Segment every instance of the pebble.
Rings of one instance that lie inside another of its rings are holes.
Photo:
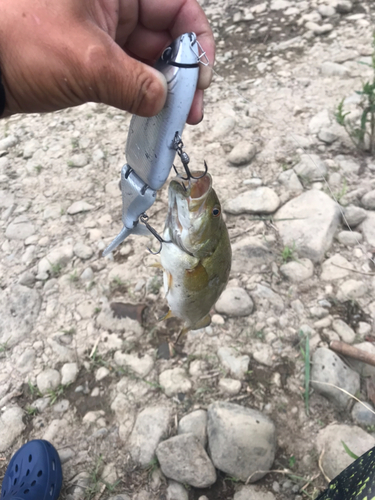
[[[41,297],[38,291],[19,284],[14,284],[3,290],[0,289],[0,343],[7,344],[9,347],[18,343],[29,336],[33,329],[38,316],[41,305]]]
[[[63,414],[64,413],[69,409],[70,404],[69,400],[65,399],[63,399],[54,404],[53,409],[54,412]]]
[[[362,234],[358,232],[354,231],[342,231],[338,233],[337,238],[339,242],[347,246],[354,246],[361,243],[362,238]]]
[[[47,394],[51,391],[57,389],[61,382],[60,373],[54,369],[49,368],[39,373],[36,379],[37,385],[39,390],[43,395]]]
[[[36,359],[36,355],[35,350],[31,348],[27,348],[19,358],[18,358],[16,363],[18,371],[22,373],[27,373],[32,371],[34,367]]]
[[[169,424],[171,417],[171,409],[164,405],[162,406],[151,406],[146,408],[139,413],[136,419],[135,424],[130,436],[128,445],[132,459],[143,467],[148,466],[155,455],[155,451],[160,441],[166,437],[168,432]]]
[[[190,391],[192,387],[192,384],[187,375],[186,371],[182,368],[172,368],[164,371],[160,373],[159,378],[159,383],[162,387],[166,396],[171,397],[175,396],[179,393],[185,393]]]
[[[325,76],[338,76],[343,77],[348,76],[350,71],[347,67],[337,63],[329,61],[327,61],[322,63],[320,67],[321,73]]]
[[[74,254],[78,257],[83,260],[87,260],[91,258],[94,252],[90,246],[89,246],[79,242],[74,245],[73,250]]]
[[[10,240],[24,240],[32,236],[35,232],[35,227],[33,223],[29,221],[29,219],[25,215],[20,215],[13,220],[7,227],[5,232],[5,236]]]
[[[325,450],[322,456],[321,463],[323,469],[329,478],[334,478],[355,460],[347,454],[343,446],[342,441],[355,455],[360,456],[366,452],[375,445],[375,437],[367,433],[358,426],[351,426],[343,424],[331,424],[320,430],[317,437],[316,446],[320,457],[323,449]]]
[[[282,298],[275,292],[267,286],[259,284],[251,291],[251,295],[258,309],[262,309],[268,310],[270,305],[275,313],[280,314],[284,311],[284,303]]]
[[[321,265],[322,271],[320,278],[324,281],[331,281],[340,279],[346,277],[350,274],[349,270],[351,265],[346,258],[339,254],[335,254],[328,259]]]
[[[355,333],[350,326],[340,319],[338,319],[333,321],[332,326],[339,336],[341,340],[349,344],[350,344],[354,343],[356,334]]]
[[[314,262],[320,262],[331,245],[332,241],[340,220],[340,210],[336,203],[326,194],[317,190],[309,190],[288,202],[278,210],[275,216],[277,226],[284,245],[295,249],[299,256],[308,258]]]
[[[336,11],[335,10],[333,6],[323,4],[318,7],[318,11],[321,16],[324,17],[330,17],[334,15]]]
[[[302,181],[303,183],[316,181],[321,179],[327,176],[327,167],[325,162],[321,160],[319,156],[315,154],[308,155],[302,153],[300,161],[294,168],[295,172]]]
[[[176,481],[171,480],[168,482],[167,495],[166,500],[189,500],[189,496],[188,492],[184,486]]]
[[[304,281],[312,277],[314,272],[314,266],[311,260],[304,258],[302,258],[295,261],[291,261],[287,263],[280,266],[280,272],[290,281],[296,283]]]
[[[217,352],[218,357],[221,363],[225,368],[229,370],[233,377],[242,380],[248,370],[250,359],[248,355],[242,355],[235,349],[231,347],[220,347]]]
[[[364,238],[367,242],[371,246],[375,247],[375,212],[367,212],[367,216],[365,220],[363,221],[362,226],[361,226]]]
[[[24,430],[26,426],[23,422],[23,417],[24,413],[22,409],[17,406],[13,407],[5,410],[3,414],[0,417],[0,452],[5,452],[14,442],[21,434]]]
[[[297,175],[293,169],[289,169],[279,174],[278,179],[279,183],[283,185],[287,190],[293,193],[300,193],[303,191],[303,187]]]
[[[367,193],[362,197],[361,201],[364,208],[370,210],[375,210],[375,189]]]
[[[341,14],[346,14],[351,12],[353,8],[353,3],[349,0],[338,0],[336,4],[336,11]]]
[[[258,188],[244,192],[237,196],[236,198],[228,200],[224,205],[224,211],[228,213],[236,215],[245,213],[252,214],[260,214],[262,213],[267,214],[275,212],[280,204],[280,200],[277,194],[270,188],[263,186]]]
[[[192,412],[188,414],[181,418],[178,425],[178,434],[190,433],[194,435],[202,445],[205,449],[207,442],[207,412],[201,409]]]
[[[327,128],[331,125],[331,121],[328,110],[324,109],[315,115],[311,118],[308,126],[310,134],[314,135],[319,133],[322,128]],[[322,168],[325,169],[326,167],[324,163],[320,159],[318,155],[313,155],[313,161],[317,160],[318,162],[322,163]],[[304,155],[304,158],[307,158],[311,155]]]
[[[58,450],[59,457],[62,464],[66,463],[67,462],[75,456],[75,453],[73,449],[68,447]]]
[[[232,165],[239,166],[247,165],[252,161],[255,156],[257,152],[256,145],[252,144],[247,141],[242,141],[236,145],[228,155],[228,160]]]
[[[127,354],[120,351],[116,351],[114,355],[114,360],[117,365],[128,368],[141,378],[145,377],[149,374],[152,369],[154,365],[154,359],[150,355],[146,354],[143,356],[139,356],[135,354]]]
[[[345,219],[348,225],[352,228],[358,225],[366,218],[367,214],[367,213],[363,208],[352,205],[350,205],[346,207],[345,206],[344,211]]]
[[[350,300],[354,300],[359,298],[363,296],[367,293],[367,285],[363,282],[358,280],[350,279],[341,284],[337,293],[337,298],[341,301]]]
[[[343,173],[348,175],[353,174],[358,174],[361,167],[361,165],[356,161],[355,160],[344,155],[339,155],[334,158],[335,163],[339,166]]]
[[[352,418],[355,423],[366,427],[375,425],[375,410],[373,405],[369,403],[356,402],[353,407],[351,412]]]
[[[226,402],[216,402],[208,406],[208,422],[207,429],[210,454],[215,467],[231,476],[244,481],[254,482],[262,478],[271,467],[275,458],[276,446],[276,431],[275,426],[271,419],[257,410]]]
[[[257,343],[254,347],[253,354],[254,360],[263,365],[271,367],[274,363],[272,357],[273,359],[273,350],[271,346],[267,344]]]
[[[237,287],[231,287],[224,290],[224,291],[216,303],[215,308],[218,313],[236,317],[242,316],[246,316],[250,315],[253,311],[254,305],[252,300],[248,294],[243,288]]]
[[[93,280],[94,278],[94,273],[91,267],[89,267],[85,269],[80,276],[80,279],[85,282],[89,282]]]
[[[47,275],[57,273],[64,267],[68,264],[73,257],[73,247],[70,245],[63,245],[52,250],[44,257],[39,261],[38,268],[38,276],[43,275],[47,273]]]
[[[73,362],[71,363],[66,363],[62,366],[61,371],[61,384],[65,386],[65,385],[69,385],[75,382],[78,376],[79,370],[77,363]]]
[[[333,29],[333,25],[329,23],[328,23],[321,25],[318,24],[313,22],[307,22],[305,25],[307,29],[311,31],[316,35],[323,35],[328,33],[332,31]]]
[[[72,155],[68,163],[69,167],[76,168],[80,168],[84,167],[89,163],[88,158],[85,153],[79,153]]]
[[[230,396],[234,396],[238,394],[240,392],[242,384],[239,380],[237,380],[229,378],[220,378],[218,384],[219,389],[225,394],[229,395]]]
[[[110,370],[104,366],[101,366],[97,371],[95,375],[95,377],[96,381],[100,381],[107,377],[110,373]]]
[[[266,492],[261,490],[260,486],[250,485],[243,485],[235,494],[232,500],[276,500],[274,495],[270,492]]]
[[[18,138],[12,135],[9,135],[0,140],[0,151],[7,150],[14,146],[18,143]]]
[[[68,207],[67,212],[70,215],[75,215],[81,213],[87,212],[93,210],[95,207],[85,201],[81,200],[81,201],[74,202],[73,204]]]
[[[331,144],[337,140],[339,138],[337,134],[334,133],[334,132],[327,128],[323,128],[319,131],[318,136],[319,140],[327,144]]]
[[[156,454],[162,471],[165,476],[178,482],[199,488],[209,487],[216,482],[216,471],[204,448],[198,439],[191,433],[178,435],[161,442],[156,449]]]
[[[255,269],[259,268],[263,265],[269,264],[274,260],[274,256],[270,248],[265,241],[257,237],[248,236],[232,244],[232,264],[231,273],[240,273],[249,274]]]
[[[216,122],[216,123],[213,128],[211,135],[211,139],[214,141],[221,138],[228,136],[233,129],[234,129],[236,125],[236,119],[230,116],[227,116],[220,120]]]
[[[311,384],[317,392],[336,404],[340,409],[345,410],[351,401],[351,397],[345,393],[336,388],[326,384],[331,384],[341,388],[351,394],[355,395],[360,388],[360,379],[358,374],[350,368],[332,351],[326,348],[320,348],[315,351],[312,358]]]

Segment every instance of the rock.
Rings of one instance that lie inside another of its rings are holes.
[[[60,373],[56,370],[48,368],[43,371],[38,375],[36,380],[38,389],[43,395],[47,394],[51,391],[57,389],[61,382]]]
[[[62,268],[66,266],[73,256],[73,247],[70,245],[63,245],[65,246],[58,247],[49,252],[48,254],[39,261],[38,268],[38,275],[48,274],[53,275],[58,274]]]
[[[276,313],[281,314],[284,310],[284,303],[282,298],[270,288],[264,285],[258,284],[254,290],[252,290],[251,295],[258,308],[268,309],[270,305]]]
[[[295,172],[302,181],[302,183],[311,182],[322,179],[327,176],[327,167],[324,161],[322,161],[318,155],[314,154],[302,154],[300,161],[294,168]]]
[[[54,412],[57,413],[62,414],[66,412],[69,408],[70,404],[69,400],[65,399],[63,399],[54,404],[53,409]]]
[[[23,411],[20,407],[16,406],[5,410],[3,414],[0,417],[0,452],[5,452],[14,442],[20,435],[26,427],[23,421]]]
[[[326,251],[330,248],[332,241],[340,220],[340,210],[338,206],[329,196],[322,192],[317,190],[310,190],[291,200],[279,209],[275,216],[275,220],[279,219],[276,224],[283,242],[283,244],[295,249],[300,257],[306,257],[310,259],[314,262],[320,262],[323,258]]]
[[[196,410],[182,417],[178,425],[178,434],[190,433],[194,435],[202,445],[205,449],[207,442],[207,412],[204,410]]]
[[[20,215],[13,220],[6,228],[5,235],[8,239],[13,240],[24,240],[26,239],[35,233],[35,227],[29,220],[26,216]]]
[[[145,377],[149,374],[152,369],[154,365],[154,360],[150,355],[146,354],[144,356],[138,357],[137,355],[129,354],[122,353],[121,351],[116,351],[114,355],[114,360],[117,365],[128,368],[131,370],[141,378]]]
[[[83,153],[79,153],[71,156],[70,160],[68,163],[69,167],[76,168],[81,168],[86,166],[89,162],[87,156]]]
[[[114,317],[113,311],[108,307],[103,307],[100,312],[96,319],[97,325],[105,330],[110,330],[114,332],[126,332],[126,336],[135,335],[137,338],[143,335],[143,329],[139,322],[128,317],[122,318],[118,318]]]
[[[348,156],[343,155],[339,155],[334,158],[335,163],[340,167],[344,174],[349,174],[347,175],[354,174],[358,174],[361,167],[360,163],[351,158],[346,157]]]
[[[362,197],[361,201],[364,208],[370,210],[375,210],[375,189],[367,193]]]
[[[207,428],[210,454],[215,467],[228,474],[243,481],[255,482],[264,476],[267,472],[257,472],[270,470],[275,457],[276,445],[276,432],[274,423],[259,411],[226,402],[215,402],[208,407],[208,423]]]
[[[215,306],[216,311],[219,313],[237,317],[240,316],[247,316],[251,314],[253,310],[254,306],[253,301],[247,293],[243,288],[235,287],[231,287],[224,290],[224,291],[218,300]]]
[[[351,358],[348,358],[348,363],[349,361],[351,367],[363,378],[370,377],[375,377],[375,367],[363,362],[355,360]],[[364,342],[355,344],[355,348],[368,352],[374,356],[375,356],[375,345],[370,342]]]
[[[192,384],[183,368],[175,368],[173,369],[169,369],[162,372],[159,377],[159,382],[165,392],[166,396],[171,397],[176,395],[179,393],[185,393],[190,391],[192,387]]]
[[[110,370],[104,366],[101,366],[97,371],[95,377],[96,381],[100,381],[107,377],[110,373]]]
[[[328,61],[321,63],[320,69],[323,76],[338,76],[343,77],[348,76],[350,71],[347,67],[337,63],[329,61]]]
[[[339,254],[335,254],[325,261],[322,265],[322,272],[320,278],[324,281],[331,281],[343,278],[350,274],[350,264],[344,257]]]
[[[75,382],[78,376],[79,370],[77,363],[73,362],[71,363],[66,363],[62,366],[61,371],[62,378],[61,379],[61,384],[65,386],[65,385],[69,385]]]
[[[21,356],[17,358],[17,363],[16,361],[17,368],[20,373],[27,373],[32,371],[35,365],[36,357],[35,351],[31,348],[27,348]]]
[[[244,213],[253,214],[258,214],[263,213],[267,214],[272,213],[280,206],[280,200],[277,194],[270,188],[262,186],[262,187],[247,191],[239,195],[235,198],[227,201],[224,205],[224,211],[228,213],[236,215]]]
[[[9,149],[14,146],[18,143],[18,138],[12,135],[9,135],[0,140],[0,151],[8,150]]]
[[[318,7],[318,11],[321,16],[324,17],[330,17],[334,15],[336,11],[335,10],[333,6],[323,4]]]
[[[71,448],[63,448],[59,450],[58,451],[59,456],[61,463],[62,464],[63,464],[67,462],[75,456],[75,453],[73,449]]]
[[[224,393],[230,396],[234,396],[238,394],[240,392],[242,384],[239,380],[237,380],[229,378],[220,378],[219,381],[218,385],[220,390]]]
[[[311,382],[312,387],[318,392],[337,405],[341,409],[346,409],[351,400],[350,396],[336,388],[326,384],[331,384],[341,388],[353,395],[360,389],[360,379],[358,374],[351,369],[332,351],[326,348],[319,348],[314,353],[312,359]]]
[[[188,492],[184,486],[176,481],[170,480],[168,484],[166,500],[189,500],[189,496]]]
[[[82,200],[80,201],[75,202],[67,208],[67,213],[70,215],[75,215],[79,213],[82,213],[93,210],[95,207],[92,205]]]
[[[353,7],[353,3],[349,0],[338,0],[336,4],[336,11],[341,14],[346,14],[352,11]]]
[[[91,247],[82,243],[76,243],[73,248],[73,250],[74,254],[82,260],[86,260],[91,258],[94,252],[93,251]]]
[[[280,271],[289,281],[297,283],[304,281],[312,277],[314,272],[314,266],[310,259],[302,258],[295,261],[291,261],[287,263],[280,266]]]
[[[254,347],[253,356],[255,360],[257,362],[270,367],[274,364],[272,357],[273,355],[273,351],[271,346],[267,344],[259,343],[257,343]]]
[[[129,440],[129,448],[132,459],[143,467],[147,467],[154,457],[156,449],[161,440],[167,436],[168,429],[171,416],[171,412],[169,408],[165,406],[156,406],[154,407],[148,407],[141,411],[137,417],[136,421]]]
[[[375,247],[375,212],[367,212],[367,216],[365,220],[363,221],[362,226],[361,226],[364,238],[370,245]]]
[[[23,157],[26,159],[27,159],[31,158],[34,154],[41,146],[39,142],[35,139],[32,139],[26,143],[24,147],[23,153]]]
[[[375,426],[375,411],[374,407],[370,403],[366,403],[356,402],[354,405],[351,413],[353,421],[357,424],[368,427],[369,426]]]
[[[293,4],[287,0],[272,0],[270,6],[270,10],[273,11],[284,10],[291,6]]]
[[[85,282],[89,282],[93,280],[94,278],[94,273],[91,267],[87,267],[82,273],[80,276],[80,279]]]
[[[344,208],[344,210],[345,219],[344,222],[346,222],[350,228],[352,228],[358,225],[366,218],[367,214],[367,212],[362,208],[352,205],[350,205]]]
[[[342,301],[349,300],[354,300],[363,296],[367,293],[367,287],[366,283],[358,280],[350,279],[340,285],[337,295],[338,300]]]
[[[332,31],[333,29],[333,25],[329,23],[324,24],[320,25],[314,22],[307,22],[305,26],[316,35],[323,35],[328,33]]]
[[[228,369],[233,376],[239,379],[243,379],[248,369],[250,359],[248,355],[242,355],[238,353],[238,351],[231,347],[220,347],[217,352],[218,357],[222,365],[227,369]]]
[[[250,236],[248,236],[232,244],[232,267],[231,269],[232,273],[242,273],[249,274],[255,269],[267,264],[271,263],[274,259],[273,253],[265,242],[259,238]]]
[[[338,319],[333,321],[332,325],[333,329],[337,332],[340,337],[341,340],[349,344],[350,344],[354,343],[355,339],[355,333],[350,326],[340,319]]]
[[[156,454],[162,471],[164,475],[178,482],[190,485],[199,488],[203,488],[211,486],[216,480],[216,471],[201,443],[193,434],[188,433],[176,436],[161,442],[156,449]]]
[[[238,166],[249,164],[255,156],[257,152],[256,145],[252,144],[247,141],[242,141],[235,146],[229,154],[228,157],[229,162],[233,165]]]
[[[211,135],[211,139],[214,141],[229,135],[236,125],[236,121],[233,117],[229,116],[227,116],[220,120],[216,122],[216,123],[213,128]]]
[[[312,117],[308,125],[310,134],[314,134],[314,135],[319,133],[321,129],[326,128],[327,128],[331,125],[331,121],[329,115],[328,109],[324,109]],[[320,158],[316,155],[313,155],[313,157],[317,158],[319,162],[321,162]],[[309,155],[304,155],[307,156],[311,156]]]
[[[0,342],[9,346],[13,346],[28,336],[32,332],[35,323],[38,317],[41,304],[41,298],[37,290],[33,289],[17,284],[15,284],[3,290],[0,289]]]
[[[245,485],[240,488],[240,490],[234,495],[233,500],[276,500],[274,495],[270,492],[263,492],[259,486],[251,485]]]
[[[319,131],[318,135],[318,139],[327,144],[331,144],[337,140],[339,138],[337,134],[336,134],[328,128],[323,128]]]
[[[354,461],[345,450],[342,441],[355,455],[360,456],[366,452],[375,445],[375,438],[363,430],[359,427],[342,424],[332,424],[319,431],[316,444],[319,455],[324,451],[321,461],[322,468],[330,479],[334,478]]]
[[[337,236],[338,241],[343,244],[347,246],[354,246],[361,243],[362,238],[362,234],[358,232],[352,231],[341,231]]]
[[[281,173],[278,178],[279,183],[283,185],[288,191],[294,192],[299,194],[299,193],[303,191],[303,187],[296,174],[293,169],[288,169]]]

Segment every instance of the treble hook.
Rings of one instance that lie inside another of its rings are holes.
[[[157,255],[161,252],[163,243],[168,243],[168,241],[165,241],[151,225],[147,222],[149,219],[148,215],[146,213],[142,213],[144,214],[141,214],[139,219],[141,223],[143,223],[153,236],[158,240],[160,244],[160,249],[156,252],[152,251],[149,247],[147,247],[148,251],[153,255]]]
[[[174,146],[180,158],[187,176],[188,177],[184,177],[180,176],[182,180],[188,181],[191,179],[197,180],[203,178],[207,174],[208,168],[206,161],[204,161],[205,170],[203,174],[197,177],[193,176],[188,166],[190,159],[187,153],[183,151],[184,143],[177,131],[174,138]],[[179,174],[174,164],[173,167],[177,175]]]

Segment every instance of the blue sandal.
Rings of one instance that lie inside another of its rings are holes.
[[[57,451],[48,441],[42,440],[33,440],[22,446],[15,454],[12,458],[6,471],[1,488],[0,500],[57,500],[59,496],[62,484],[62,474],[61,463]]]

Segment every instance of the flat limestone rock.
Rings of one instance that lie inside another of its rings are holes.
[[[267,472],[256,472],[270,470],[275,457],[276,447],[276,431],[275,426],[271,419],[257,410],[226,402],[215,402],[208,407],[208,423],[207,427],[210,455],[215,466],[220,470],[243,481],[255,482],[264,476]]]
[[[248,236],[232,244],[232,267],[231,269],[232,273],[249,273],[265,264],[271,263],[274,259],[272,251],[264,241],[256,237]]]
[[[288,202],[278,210],[275,216],[276,221],[275,223],[279,231],[284,245],[295,249],[299,256],[308,258],[314,262],[320,262],[323,258],[325,253],[330,247],[335,233],[340,221],[340,210],[337,204],[326,194],[318,190],[310,190],[293,199]]]
[[[244,213],[253,214],[262,214],[260,213],[268,214],[273,213],[280,206],[280,200],[277,194],[270,188],[263,186],[242,193],[235,198],[227,201],[224,206],[224,211],[228,213],[236,215]]]

